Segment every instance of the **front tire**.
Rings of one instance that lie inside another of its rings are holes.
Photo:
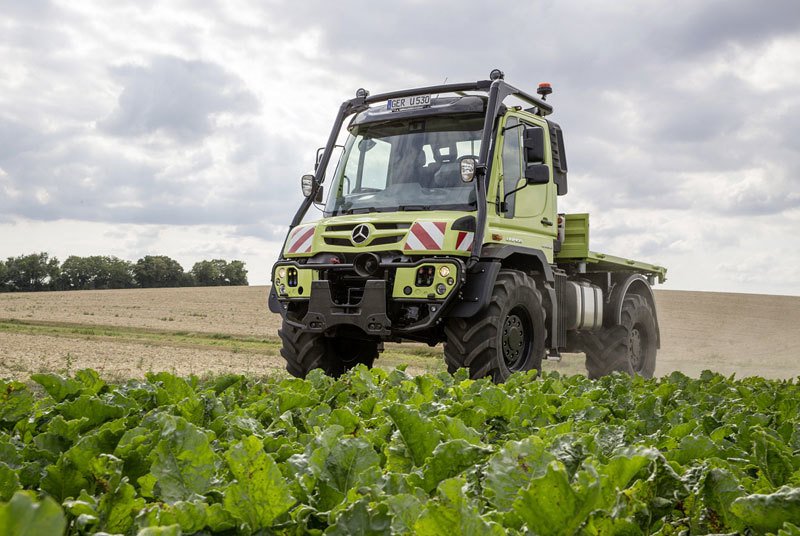
[[[596,332],[581,332],[578,336],[580,349],[586,354],[586,367],[589,378],[598,378],[617,371],[649,378],[653,376],[656,364],[657,344],[657,327],[654,312],[644,297],[634,294],[626,297],[623,302],[620,324],[609,328],[604,328]]]
[[[445,327],[446,341],[444,347],[445,361],[451,374],[461,367],[469,369],[471,379],[476,379],[489,376],[497,383],[503,382],[514,372],[535,369],[540,371],[545,349],[546,330],[545,325],[545,311],[542,305],[542,297],[532,277],[516,270],[501,270],[494,285],[491,299],[488,305],[474,317],[449,319]]]
[[[278,333],[283,343],[280,353],[286,361],[286,369],[293,377],[304,378],[312,369],[321,368],[328,376],[337,377],[359,364],[364,364],[370,369],[378,355],[378,342],[361,338],[349,333],[340,336],[328,337],[322,334],[306,332],[289,324],[284,321]]]

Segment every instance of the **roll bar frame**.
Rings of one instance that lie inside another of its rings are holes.
[[[472,252],[467,267],[471,268],[480,258],[487,215],[487,179],[491,174],[497,118],[501,105],[506,98],[513,96],[536,107],[535,114],[543,117],[553,112],[553,106],[541,99],[533,96],[505,82],[500,71],[494,70],[492,80],[481,80],[474,82],[449,84],[412,88],[372,95],[363,90],[359,90],[355,98],[345,101],[341,104],[323,152],[315,171],[313,189],[311,195],[305,198],[292,220],[281,251],[281,260],[290,231],[300,223],[313,202],[319,188],[324,181],[324,173],[330,161],[337,139],[346,119],[351,115],[364,111],[372,104],[387,101],[391,99],[425,94],[456,93],[468,91],[487,92],[488,98],[481,138],[481,144],[476,167],[477,203],[478,214]]]

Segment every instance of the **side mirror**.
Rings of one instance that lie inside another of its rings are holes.
[[[528,185],[548,184],[550,180],[550,168],[545,164],[530,164],[526,166],[525,173],[525,178]]]
[[[537,127],[529,127],[524,130],[523,137],[523,145],[526,164],[533,164],[544,163],[545,150],[544,135],[544,129]]]
[[[314,170],[315,172],[319,166],[320,163],[324,154],[325,148],[326,147],[321,147],[317,149],[315,161]]]
[[[301,188],[302,192],[305,197],[309,197],[313,194],[314,179],[314,175],[310,174],[306,174],[301,177]]]
[[[323,185],[320,184],[317,189],[316,194],[314,199],[314,203],[321,204],[324,202],[323,191]]]
[[[508,209],[507,198],[518,191],[523,189],[530,185],[548,184],[550,180],[550,168],[545,164],[527,164],[525,171],[525,182],[520,186],[506,193],[499,207],[500,212],[506,212]]]
[[[460,158],[460,170],[461,180],[466,183],[472,182],[474,180],[477,163],[477,158],[471,155]]]

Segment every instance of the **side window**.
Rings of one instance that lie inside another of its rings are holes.
[[[480,149],[480,140],[473,139],[466,141],[458,141],[456,144],[457,153],[459,158],[466,156],[478,156]]]
[[[386,188],[387,179],[391,149],[391,145],[387,142],[379,139],[371,139],[362,145],[363,151],[359,159],[359,164],[360,169],[359,178],[359,190],[370,189],[382,190]]]
[[[429,144],[425,144],[422,149],[425,156],[425,166],[429,165],[435,162],[435,158],[434,158],[432,146]]]
[[[503,186],[500,201],[506,193],[517,188],[522,176],[521,141],[521,128],[517,119],[512,117],[506,121],[503,139],[502,161],[503,167]],[[514,217],[516,193],[506,198],[507,210],[504,215],[507,219]]]

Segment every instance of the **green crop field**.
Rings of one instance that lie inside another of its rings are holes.
[[[309,534],[656,534],[755,533],[800,535],[800,386],[795,380],[736,379],[710,373],[693,380],[679,373],[649,381],[616,376],[594,381],[550,373],[539,379],[517,374],[504,386],[443,374],[411,377],[402,370],[358,369],[337,381],[313,372],[308,380],[228,375],[201,380],[159,373],[117,384],[107,384],[91,369],[68,377],[38,373],[31,383],[0,382],[0,533],[5,535],[44,534],[207,534],[212,533]]]

